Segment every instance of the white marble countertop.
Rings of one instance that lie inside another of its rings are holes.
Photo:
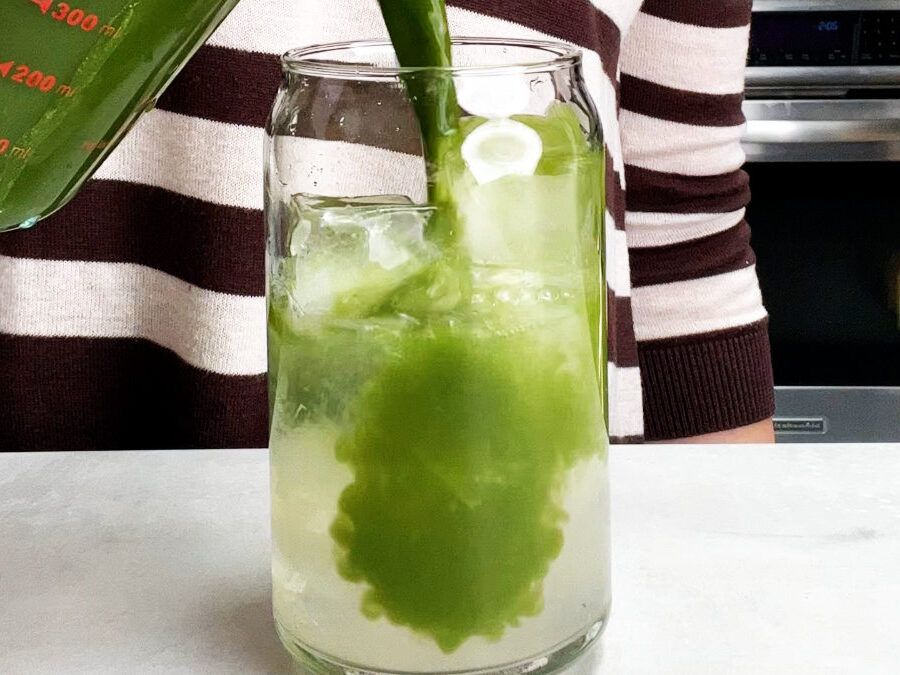
[[[808,673],[897,673],[900,651],[900,445],[780,446],[762,447],[620,447],[612,450],[614,607],[602,649],[571,672],[664,675]],[[0,454],[0,673],[284,673],[291,668],[274,635],[269,607],[267,467],[265,450],[90,453]]]

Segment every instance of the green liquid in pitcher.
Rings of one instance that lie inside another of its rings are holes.
[[[0,26],[4,27],[0,44],[0,231],[15,228],[50,214],[66,203],[144,110],[148,108],[184,62],[234,6],[238,0],[40,0],[4,0],[0,6]]]
[[[346,658],[362,665],[403,662],[406,671],[456,670],[463,663],[507,663],[553,646],[551,635],[567,638],[601,615],[607,599],[602,524],[606,474],[603,388],[599,375],[602,282],[599,247],[604,157],[586,140],[573,107],[553,102],[543,115],[516,115],[501,120],[461,115],[449,71],[416,71],[401,76],[420,123],[429,184],[428,205],[415,205],[401,196],[336,199],[298,193],[284,211],[290,252],[269,274],[269,333],[272,404],[273,587],[276,618],[286,642],[307,645],[329,656],[345,656],[347,639],[363,642],[366,655]],[[379,0],[401,66],[450,66],[450,44],[442,0]],[[518,150],[518,143],[534,143],[539,157],[531,174],[491,176],[491,157]],[[497,643],[526,620],[547,644]],[[553,611],[545,616],[545,580],[554,564],[571,588],[553,585]],[[466,153],[481,140],[486,169]],[[483,638],[459,662],[453,656],[473,638]],[[414,640],[403,642],[388,626],[405,627]],[[442,661],[415,639],[435,645],[448,660]],[[339,624],[350,636],[329,630]]]

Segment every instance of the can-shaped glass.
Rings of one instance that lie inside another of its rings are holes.
[[[604,161],[601,124],[583,83],[580,53],[565,44],[460,38],[453,41],[453,68],[399,68],[390,43],[373,41],[301,48],[284,55],[284,79],[266,131],[267,282],[274,613],[280,637],[293,656],[318,673],[433,673],[552,672],[574,659],[597,638],[606,622],[610,602],[606,398],[606,300],[603,253]],[[425,161],[414,92],[449,91],[453,107],[440,161]]]

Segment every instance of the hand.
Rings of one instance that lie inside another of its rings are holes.
[[[674,439],[660,442],[666,444],[766,444],[775,442],[773,420],[769,418],[760,422],[734,429],[697,436],[679,439]]]

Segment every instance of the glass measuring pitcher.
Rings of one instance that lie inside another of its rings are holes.
[[[157,97],[189,58],[239,1],[235,0],[3,0],[0,4],[0,205],[0,231],[29,226],[62,207],[72,197],[144,111],[153,106]]]
[[[285,76],[267,129],[266,200],[274,615],[281,640],[294,657],[317,673],[471,674],[556,672],[595,642],[606,621],[610,598],[605,382],[598,364],[605,364],[606,324],[602,257],[603,157],[600,123],[582,82],[580,54],[562,44],[457,38],[453,42],[453,68],[397,68],[392,46],[377,42],[329,45],[290,52],[284,59]],[[426,168],[419,125],[406,83],[415,78],[425,90],[452,77],[459,116],[458,131],[447,144],[440,167]],[[441,171],[441,201],[431,198],[426,185],[428,171]]]

